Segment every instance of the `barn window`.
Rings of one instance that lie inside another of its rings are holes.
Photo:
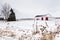
[[[45,20],[48,20],[48,17],[46,17]]]
[[[40,19],[43,20],[43,17]]]
[[[35,20],[40,20],[38,18]]]

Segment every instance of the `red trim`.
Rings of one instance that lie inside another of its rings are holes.
[[[46,17],[45,20],[48,20],[48,17]]]

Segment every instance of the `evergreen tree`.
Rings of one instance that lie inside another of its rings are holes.
[[[11,13],[8,18],[7,21],[16,21],[15,12],[14,14],[12,7],[10,11],[11,11]]]

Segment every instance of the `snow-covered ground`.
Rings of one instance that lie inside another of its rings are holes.
[[[58,24],[54,24],[57,22],[53,21],[49,21],[43,22],[41,20],[41,24],[39,21],[37,28],[38,26],[39,32],[38,33],[34,33],[34,20],[23,20],[19,21],[14,21],[8,22],[4,21],[0,21],[0,40],[59,40],[60,39],[60,35],[59,31],[60,33],[59,29],[60,31],[59,27],[60,25]],[[41,29],[44,29],[43,33],[40,28],[43,27],[41,26],[45,26]],[[45,29],[43,28],[46,27]],[[47,22],[47,26],[46,24]],[[40,24],[40,25],[39,26],[39,24]],[[57,30],[57,28],[58,28],[58,29]]]

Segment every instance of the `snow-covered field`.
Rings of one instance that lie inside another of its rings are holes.
[[[47,25],[45,25],[46,23],[44,22],[38,23],[42,25],[38,25],[39,32],[37,33],[34,32],[34,20],[21,20],[21,21],[12,21],[12,22],[5,22],[5,21],[0,21],[0,40],[60,40],[60,25],[59,24],[55,24],[55,22],[54,21],[47,21]],[[42,29],[39,28],[43,27]],[[47,27],[44,29],[44,27]],[[41,30],[44,29],[44,31]],[[44,26],[44,27],[43,26]]]

